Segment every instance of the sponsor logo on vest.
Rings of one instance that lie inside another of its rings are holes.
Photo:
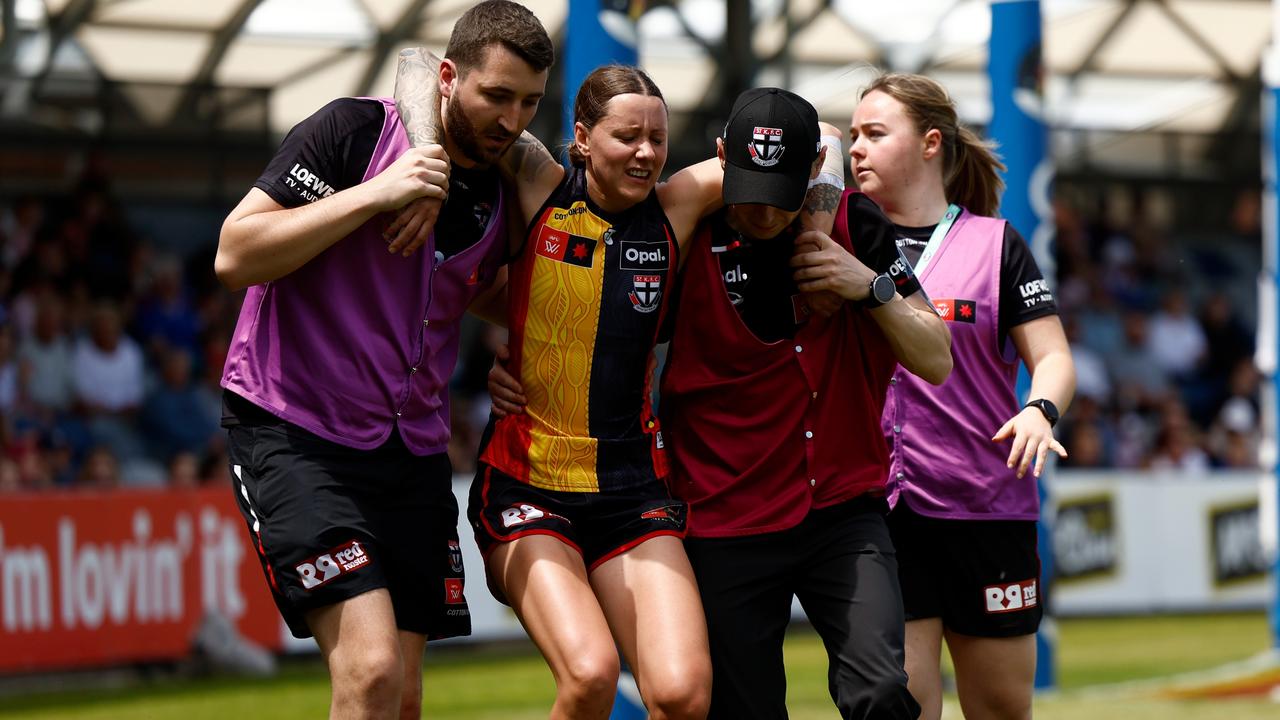
[[[306,190],[300,191],[304,198],[312,202],[318,199],[328,197],[335,192],[334,188],[309,169],[304,167],[299,163],[295,163],[284,180],[291,187],[298,187],[299,182]]]
[[[1031,579],[1024,581],[1006,584],[988,586],[984,588],[986,611],[989,614],[1005,613],[1032,608],[1038,605],[1037,579]]]
[[[626,270],[654,271],[669,269],[666,243],[648,243],[624,241],[621,243],[620,262],[620,268]]]
[[[976,324],[977,312],[977,301],[958,299],[934,299],[933,303],[938,314],[945,322],[958,322],[972,324]]]
[[[782,142],[783,129],[764,127],[754,127],[752,139],[747,148],[752,161],[758,165],[765,167],[770,167],[775,165],[779,162],[785,151],[785,147]]]
[[[661,296],[661,285],[662,277],[658,275],[633,275],[633,282],[634,291],[628,294],[633,307],[639,312],[646,313],[654,312],[658,307]]]
[[[357,540],[351,540],[294,567],[305,589],[311,590],[335,579],[345,573],[349,573],[367,565],[371,560]]]
[[[464,592],[464,581],[459,578],[446,578],[443,580],[445,591],[445,603],[451,605],[466,604]]]
[[[724,277],[726,284],[733,284],[748,281],[748,276],[743,270],[740,264],[730,269],[724,273]]]

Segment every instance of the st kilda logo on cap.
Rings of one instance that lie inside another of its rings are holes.
[[[748,145],[748,152],[753,162],[763,167],[770,167],[776,165],[780,160],[785,150],[785,146],[782,143],[783,130],[779,128],[761,127],[757,126],[753,128],[752,140]]]

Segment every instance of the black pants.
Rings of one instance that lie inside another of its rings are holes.
[[[685,541],[707,616],[713,672],[713,693],[709,718],[778,720],[787,717],[783,641],[794,595],[824,642],[829,658],[828,687],[843,719],[918,718],[920,708],[908,691],[904,662],[904,618],[895,557],[883,514],[883,500],[861,499],[813,512],[797,527],[777,533],[726,539],[691,538]]]

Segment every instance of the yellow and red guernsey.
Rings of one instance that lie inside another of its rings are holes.
[[[574,168],[546,202],[528,232],[524,246],[511,266],[509,286],[510,370],[522,383],[528,403],[524,413],[492,421],[481,450],[481,460],[499,471],[540,488],[559,491],[590,492],[627,488],[667,474],[660,429],[651,409],[650,360],[667,307],[667,287],[678,264],[674,234],[655,194],[622,213],[605,213],[587,198],[584,171]]]

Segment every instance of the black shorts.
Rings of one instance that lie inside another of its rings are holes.
[[[1035,521],[937,519],[916,514],[901,501],[889,515],[889,527],[898,558],[898,568],[907,621],[940,617],[945,628],[966,635],[997,638],[1035,634],[1044,611]]]
[[[605,493],[556,491],[541,489],[520,481],[482,463],[471,488],[468,515],[482,554],[487,558],[496,545],[528,535],[541,534],[554,537],[579,551],[589,571],[610,559],[652,538],[665,535],[683,538],[686,531],[687,507],[686,502],[672,497],[664,483],[656,479],[644,485]]]
[[[304,613],[383,587],[390,593],[398,628],[436,639],[470,634],[470,615],[464,592],[464,571],[457,530],[458,506],[452,491],[452,471],[447,455],[413,456],[396,434],[381,447],[367,452],[332,443],[291,424],[237,425],[228,428],[233,489],[278,607],[294,637],[311,637]]]

